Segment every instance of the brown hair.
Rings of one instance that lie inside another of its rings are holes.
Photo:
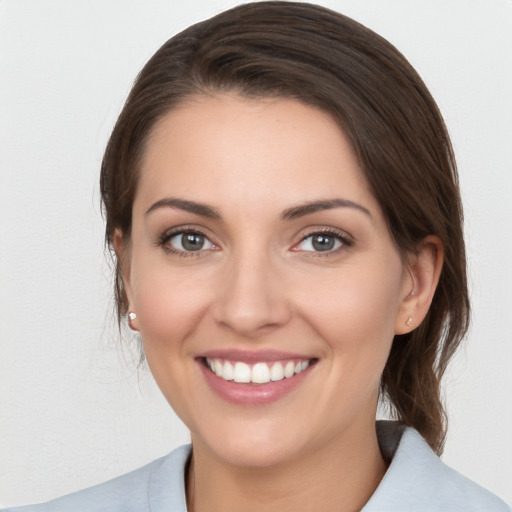
[[[442,451],[446,425],[446,418],[440,395],[440,380],[450,359],[468,328],[469,314],[465,252],[462,229],[462,213],[455,162],[450,141],[440,112],[422,80],[403,56],[388,42],[370,30],[345,16],[321,7],[303,3],[272,1],[241,5],[188,28],[165,43],[142,69],[120,115],[106,149],[101,171],[101,191],[106,219],[106,242],[111,249],[114,230],[118,228],[129,238],[133,203],[137,185],[139,164],[148,135],[158,120],[174,107],[194,94],[231,91],[253,98],[274,96],[293,98],[326,111],[338,122],[353,144],[361,166],[386,217],[390,231],[401,253],[415,250],[427,235],[438,235],[445,247],[444,265],[432,305],[424,321],[411,333],[395,337],[382,378],[382,393],[389,401],[397,418],[418,430],[438,454]],[[119,321],[127,311],[127,302],[120,271],[120,261],[116,260],[115,294]]]

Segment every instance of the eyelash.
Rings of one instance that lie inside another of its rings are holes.
[[[310,257],[328,257],[338,253],[351,247],[354,245],[354,240],[344,233],[330,228],[326,228],[322,229],[318,229],[310,232],[306,235],[302,237],[299,243],[295,244],[294,248],[309,238],[319,235],[324,235],[338,240],[341,244],[341,246],[333,250],[319,251],[306,251],[298,249],[295,249],[296,252],[301,252],[306,254]]]
[[[172,254],[181,257],[197,257],[203,255],[205,250],[201,249],[196,251],[183,251],[175,248],[167,244],[171,239],[179,235],[189,234],[202,236],[213,245],[215,245],[205,232],[195,227],[193,228],[177,228],[161,235],[156,245],[161,247],[168,254]]]
[[[176,249],[167,243],[175,236],[189,234],[202,236],[213,245],[215,245],[205,232],[195,227],[176,228],[176,229],[161,235],[156,245],[161,247],[168,254],[172,254],[181,257],[198,257],[205,254],[203,253],[210,249],[200,249],[196,251],[189,251]],[[293,247],[301,244],[309,238],[319,235],[323,235],[334,238],[340,242],[341,246],[333,250],[319,251],[309,251],[297,249],[291,249],[295,252],[301,252],[308,255],[308,257],[327,257],[337,253],[354,245],[354,241],[344,233],[330,228],[313,230],[299,240]]]

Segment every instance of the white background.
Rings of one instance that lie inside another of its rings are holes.
[[[159,46],[178,30],[238,3],[233,0],[86,0],[0,0],[0,506],[45,500],[105,480],[146,463],[188,440],[187,432],[160,395],[147,370],[139,370],[115,330],[109,280],[110,270],[102,251],[103,224],[100,213],[97,182],[101,156],[111,129],[137,71]],[[512,2],[508,0],[323,0],[323,4],[355,18],[386,37],[402,51],[422,75],[444,113],[458,156],[465,211],[474,316],[472,332],[445,380],[451,427],[443,460],[512,503]]]

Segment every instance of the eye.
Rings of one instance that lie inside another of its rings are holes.
[[[317,233],[313,233],[303,238],[300,243],[296,246],[296,250],[311,252],[333,252],[345,245],[348,246],[352,243],[347,239],[339,234],[330,232],[319,232]]]
[[[161,243],[169,252],[180,253],[189,253],[212,249],[216,247],[203,233],[192,231],[184,231],[180,232],[175,232],[167,235],[162,238]]]

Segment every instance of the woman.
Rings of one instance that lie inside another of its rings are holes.
[[[140,333],[146,360],[164,396],[191,430],[192,444],[121,478],[40,506],[35,510],[171,510],[175,511],[288,510],[510,510],[503,502],[442,464],[436,457],[442,450],[446,425],[438,385],[448,362],[467,329],[469,311],[460,202],[455,164],[443,121],[432,98],[413,69],[387,41],[349,19],[314,5],[261,1],[239,7],[190,28],[167,42],[144,67],[116,124],[102,163],[101,188],[107,222],[106,237],[117,258],[116,295],[119,319]],[[388,399],[400,422],[374,424],[379,395]]]

